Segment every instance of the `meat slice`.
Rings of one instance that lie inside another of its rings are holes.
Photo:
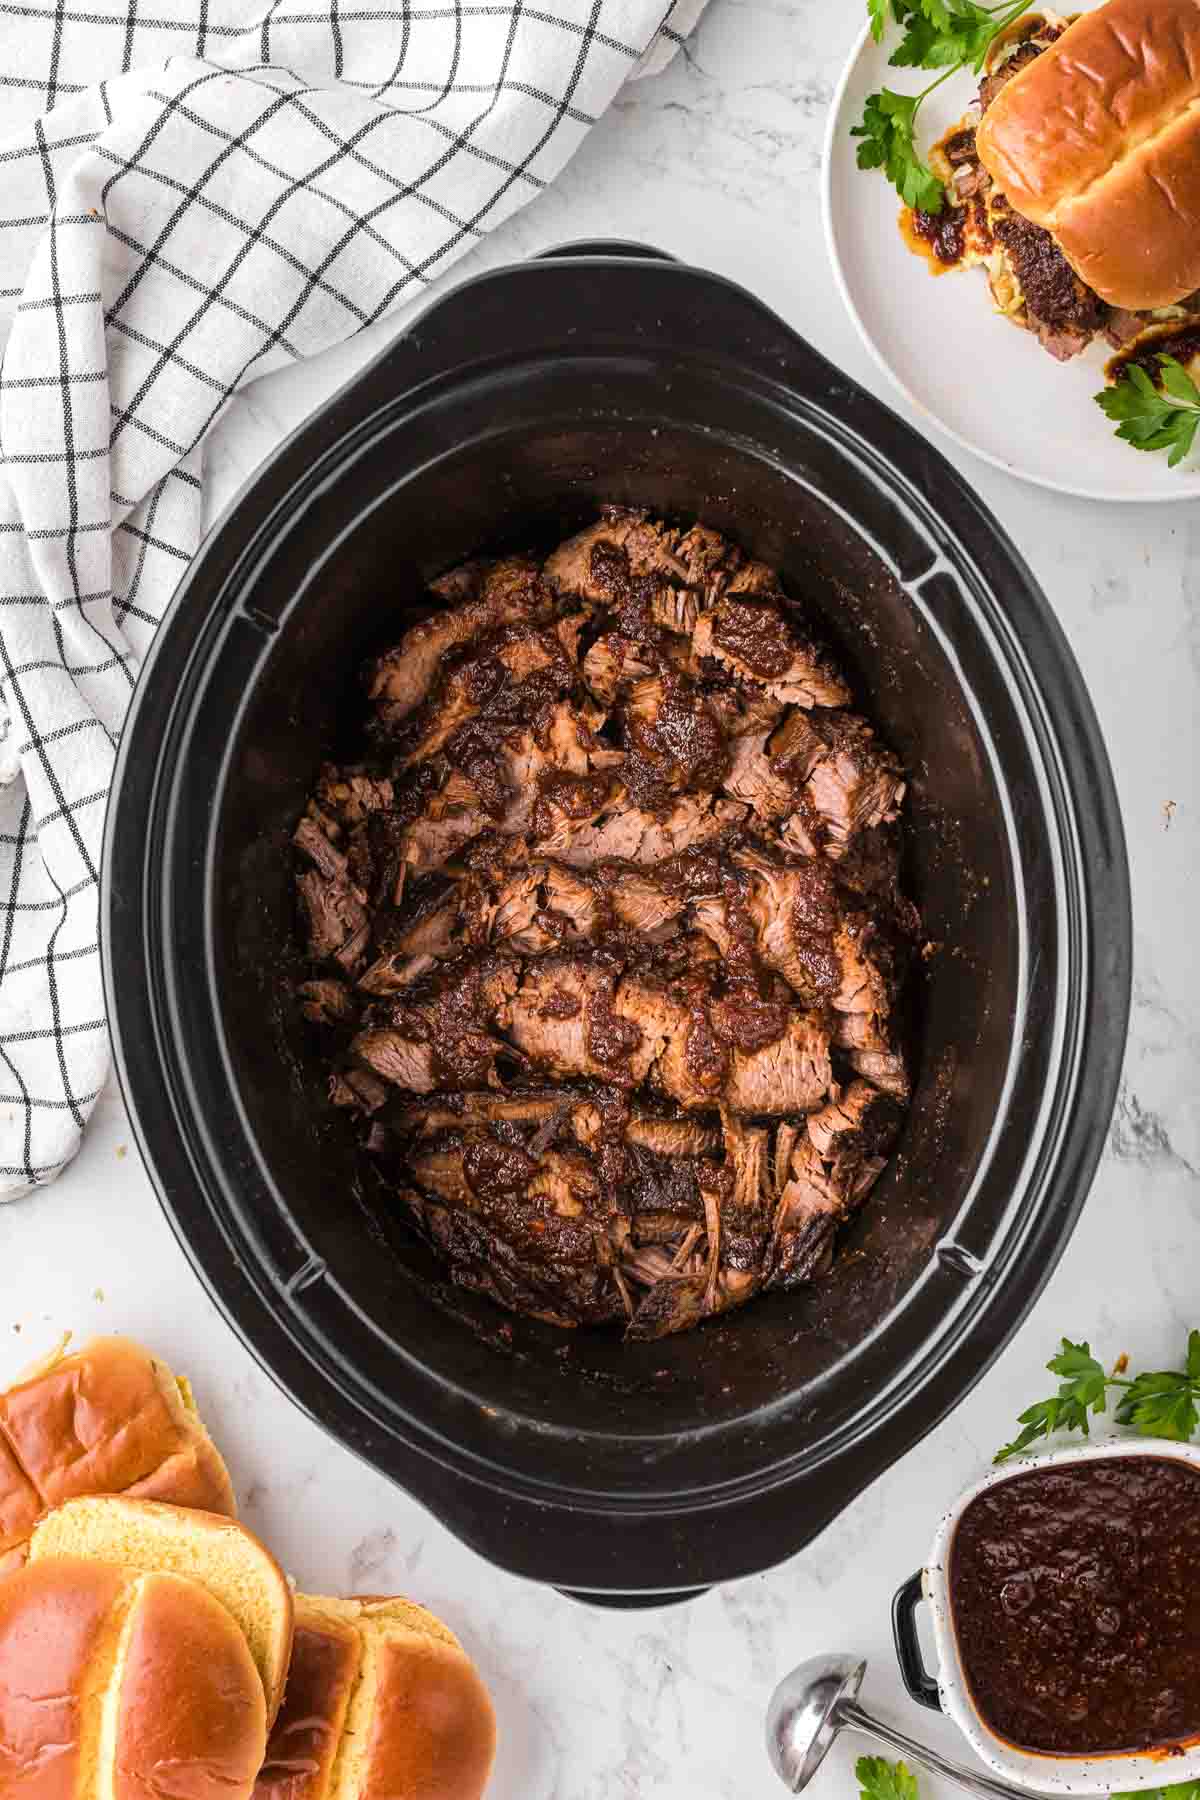
[[[885,1052],[893,1049],[890,1018],[898,985],[895,952],[886,935],[868,914],[856,911],[845,915],[835,936],[835,951],[841,971],[838,987],[831,1000],[835,1013],[835,1043],[846,1049]]]
[[[430,1101],[405,1108],[394,1116],[397,1129],[424,1139],[440,1133],[484,1125],[525,1126],[538,1128],[557,1116],[586,1106],[586,1102],[576,1100],[560,1088],[512,1092],[480,1091],[443,1094]]]
[[[329,1084],[329,1098],[334,1106],[356,1110],[369,1116],[378,1111],[386,1102],[389,1096],[389,1088],[370,1069],[363,1068],[349,1070],[331,1076]]]
[[[819,1107],[828,1092],[832,1078],[828,1034],[821,1013],[796,1011],[789,1016],[784,1036],[759,1051],[745,1052],[735,1048],[731,1053],[729,1077],[724,1092],[730,1109],[741,1114],[763,1116],[802,1113]]]
[[[627,1142],[663,1157],[694,1157],[711,1155],[722,1147],[722,1135],[720,1131],[698,1119],[668,1119],[649,1114],[635,1114],[630,1118],[626,1131]]]
[[[297,995],[301,999],[303,1015],[312,1022],[327,1025],[345,1024],[356,1017],[357,1009],[352,995],[343,982],[333,979],[320,979],[302,983],[297,989]]]
[[[446,750],[464,726],[479,717],[497,718],[509,725],[517,715],[538,710],[552,695],[570,690],[573,667],[556,632],[536,624],[507,626],[484,637],[465,658],[450,665],[435,682],[430,699],[402,735],[411,744],[401,760],[409,768]],[[394,707],[388,702],[384,720],[392,727],[398,722]],[[474,740],[462,739],[459,744],[473,749]]]
[[[392,939],[397,951],[405,957],[424,955],[448,958],[456,949],[454,933],[458,918],[459,894],[457,887],[452,887],[431,897],[413,911],[407,923]]]
[[[782,819],[794,811],[796,804],[795,789],[787,778],[776,772],[766,749],[768,735],[764,732],[736,737],[732,745],[730,765],[722,784],[724,791],[737,801],[745,804],[766,823]]]
[[[625,796],[618,770],[609,763],[609,753],[599,752],[592,757],[597,767],[589,774],[573,774],[564,770],[542,770],[527,827],[532,847],[542,856],[561,857],[563,850],[603,817],[618,810]]]
[[[513,1242],[496,1219],[463,1206],[449,1206],[409,1188],[399,1194],[449,1269],[454,1283],[486,1296],[507,1309],[562,1328],[610,1323],[626,1315],[611,1265],[598,1254],[599,1233],[586,1222],[530,1211],[538,1255],[524,1233]]]
[[[392,953],[379,958],[359,977],[357,985],[364,993],[381,997],[400,993],[418,981],[435,967],[437,959],[429,953],[406,957],[399,953]]]
[[[702,1256],[692,1251],[685,1259],[672,1258],[667,1250],[642,1250],[629,1266],[636,1279],[653,1284],[630,1320],[626,1335],[629,1341],[654,1341],[695,1328],[702,1321],[734,1309],[752,1298],[761,1284],[755,1272],[719,1269],[711,1281]]]
[[[746,907],[755,930],[757,953],[766,967],[779,973],[810,1007],[828,1003],[837,991],[840,971],[834,942],[839,913],[834,876],[827,863],[813,859],[781,866],[756,849],[742,849],[732,860],[748,874],[751,883]]]
[[[608,508],[601,520],[560,545],[547,559],[544,576],[555,590],[601,604],[612,597],[611,581],[605,576],[604,549],[622,549],[632,575],[670,577],[686,582],[689,571],[672,550],[675,535],[665,527],[651,522],[646,514],[630,509]],[[598,548],[602,552],[599,559],[594,555]]]
[[[896,758],[880,745],[871,727],[855,714],[840,712],[815,713],[806,721],[808,732],[790,721],[787,757],[789,768],[804,769],[803,788],[812,811],[801,821],[806,829],[814,813],[823,828],[825,853],[835,861],[846,855],[857,833],[897,819],[905,791],[904,775]]]
[[[660,863],[685,850],[716,841],[743,822],[748,809],[731,801],[682,795],[662,818],[632,805],[618,806],[593,822],[576,826],[573,821],[560,826],[538,843],[538,849],[552,853],[577,868],[615,859],[641,864]]]
[[[415,1041],[396,1030],[388,1028],[373,1028],[358,1034],[351,1046],[351,1052],[369,1069],[391,1086],[419,1094],[431,1092],[439,1085],[432,1046],[427,1042]]]
[[[551,861],[541,865],[535,865],[541,875],[540,892],[543,926],[553,944],[566,940],[594,944],[602,937],[605,920],[604,898],[593,882],[568,866]]]
[[[763,1266],[773,1214],[769,1169],[770,1134],[766,1128],[746,1126],[727,1110],[722,1117],[726,1151],[726,1170],[732,1181],[721,1202],[721,1266],[760,1276]]]
[[[704,594],[708,603],[734,578],[744,561],[741,549],[711,528],[697,523],[677,539],[675,553],[685,570],[687,583]]]
[[[346,857],[336,846],[331,838],[311,816],[306,815],[300,821],[293,836],[293,845],[310,859],[318,873],[327,881],[344,881],[348,873],[348,862]]]
[[[333,835],[348,834],[374,814],[386,813],[393,805],[395,790],[391,779],[372,774],[363,766],[353,766],[343,769],[327,764],[322,769],[310,808],[326,822],[324,827],[328,832],[332,821]]]
[[[297,891],[308,922],[308,953],[315,960],[334,959],[351,973],[360,965],[369,939],[369,923],[362,897],[351,889],[348,883],[328,881],[313,869],[297,878]]]
[[[415,745],[402,757],[401,767],[410,768],[442,751],[460,728],[478,715],[481,709],[472,688],[473,664],[445,676],[440,689],[426,704],[420,713]],[[390,725],[393,716],[389,713],[386,718]]]
[[[308,927],[308,953],[315,961],[334,959],[350,973],[359,967],[369,941],[370,929],[366,893],[351,880],[348,861],[311,817],[301,819],[293,839],[296,848],[315,865],[297,877],[296,889]]]
[[[748,594],[766,597],[777,595],[782,591],[779,570],[761,561],[749,560],[744,562],[733,572],[728,582],[728,591],[731,595]]]
[[[1055,360],[1066,361],[1081,353],[1104,327],[1109,310],[1098,294],[1079,277],[1050,232],[1012,210],[1001,195],[992,195],[989,212],[992,235],[1003,250],[1022,297],[1028,325]]]
[[[501,830],[520,834],[532,828],[542,800],[552,805],[556,795],[564,798],[572,791],[572,783],[561,780],[563,776],[586,782],[600,770],[600,777],[585,791],[589,801],[608,794],[612,785],[606,769],[599,766],[608,762],[595,735],[605,715],[577,707],[564,700],[557,703],[535,726],[516,729],[504,737],[497,750],[510,800],[501,818]]]
[[[470,559],[428,582],[428,589],[448,606],[458,606],[465,602],[477,600],[481,594],[484,580],[491,563],[491,559],[478,557]]]
[[[688,1239],[696,1243],[705,1221],[705,1206],[700,1181],[707,1176],[709,1164],[693,1155],[664,1155],[638,1146],[627,1146],[625,1154],[625,1176],[620,1189],[622,1205],[627,1209],[630,1223],[629,1238],[622,1247],[622,1259],[646,1246],[670,1246],[674,1252]]]
[[[533,1064],[561,1077],[589,1076],[630,1086],[641,1083],[662,1045],[662,1028],[656,995],[634,979],[618,983],[616,970],[602,961],[554,955],[529,966],[512,1004],[511,1037],[515,1045]]]
[[[807,1121],[807,1131],[792,1151],[790,1177],[778,1203],[770,1253],[769,1286],[794,1287],[810,1279],[826,1264],[837,1226],[862,1204],[881,1173],[898,1130],[902,1111],[895,1101],[859,1079]]]
[[[850,691],[827,656],[812,643],[801,638],[786,615],[787,603],[781,595],[773,598],[743,595],[724,596],[712,610],[699,617],[692,642],[698,656],[711,658],[743,679],[761,682],[769,695],[790,705],[842,707],[850,698]]]
[[[865,1049],[849,1051],[847,1060],[858,1075],[893,1098],[906,1104],[911,1097],[911,1084],[903,1055],[891,1050],[880,1051]]]
[[[615,703],[622,688],[655,675],[658,663],[643,646],[619,632],[610,631],[597,638],[583,658],[582,673],[589,690],[606,706],[610,707]]]
[[[482,812],[472,807],[438,818],[429,813],[421,816],[405,829],[403,836],[402,864],[405,870],[415,875],[424,875],[439,872],[490,823]]]
[[[449,578],[451,591],[456,592],[456,581],[463,586],[478,586],[478,595],[438,612],[412,626],[396,646],[374,662],[368,676],[369,699],[388,705],[390,718],[397,721],[409,715],[427,699],[449,655],[497,628],[515,622],[549,618],[553,604],[542,582],[537,564],[523,558],[508,558],[484,568],[476,564],[468,577],[458,570]]]
[[[575,1220],[596,1209],[601,1199],[601,1185],[592,1161],[579,1151],[552,1149],[535,1154],[484,1127],[455,1132],[409,1153],[408,1170],[415,1185],[447,1203],[503,1217],[510,1236],[530,1231],[534,1219],[552,1215]],[[528,1217],[517,1218],[518,1210]]]
[[[408,1174],[417,1191],[418,1215],[439,1244],[448,1247],[456,1278],[524,1311],[568,1323],[601,1323],[625,1311],[614,1269],[616,1244],[627,1237],[628,1222],[610,1217],[596,1167],[590,1158],[573,1147],[533,1150],[485,1126],[467,1126],[420,1145],[409,1155]]]
[[[671,794],[690,790],[709,791],[721,785],[729,760],[723,732],[704,695],[693,681],[670,670],[632,685],[627,694],[624,715],[627,754],[621,777],[631,798],[638,806],[655,809],[670,803]]]
[[[649,944],[662,943],[677,933],[679,920],[687,905],[686,896],[658,879],[652,870],[618,864],[601,864],[598,871],[605,886],[608,903],[616,923]]]
[[[775,698],[758,685],[730,678],[727,684],[718,685],[708,684],[708,700],[728,739],[771,733],[787,710],[783,702]]]
[[[507,1042],[496,1034],[508,1028],[519,975],[512,961],[500,955],[484,955],[440,968],[435,977],[417,983],[390,1004],[387,1023],[371,1023],[350,1045],[350,1054],[391,1085],[425,1094],[439,1087],[467,1090],[499,1085],[496,1060],[512,1056]]]
[[[463,883],[460,913],[465,941],[475,949],[491,944],[503,944],[516,951],[534,953],[550,944],[550,936],[536,925],[540,903],[540,871],[526,868],[501,872],[491,884],[479,876],[470,877]]]
[[[771,1041],[753,1051],[719,1040],[712,1028],[712,1005],[703,998],[689,1006],[664,990],[658,1001],[658,1019],[663,1041],[651,1074],[656,1087],[686,1111],[708,1111],[723,1103],[734,1113],[763,1116],[802,1113],[815,1109],[824,1099],[832,1082],[828,1033],[821,1013],[780,1009],[780,1030],[773,1028]]]
[[[476,1209],[475,1195],[466,1175],[462,1143],[447,1148],[443,1145],[416,1148],[409,1155],[407,1165],[410,1177],[419,1188],[448,1204]]]
[[[540,955],[570,944],[599,943],[610,921],[609,900],[599,882],[586,873],[554,861],[541,859],[512,868],[476,869],[462,884],[461,922],[465,941],[475,947],[501,944],[523,955]]]
[[[824,1162],[833,1169],[851,1172],[856,1165],[886,1155],[894,1143],[903,1119],[903,1109],[894,1098],[875,1088],[865,1080],[856,1079],[818,1111],[807,1118],[806,1129],[810,1141]]]

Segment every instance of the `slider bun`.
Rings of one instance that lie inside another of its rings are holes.
[[[228,1471],[198,1416],[188,1385],[138,1343],[125,1337],[97,1337],[68,1355],[65,1343],[34,1365],[0,1396],[0,1572],[24,1562],[30,1533],[46,1512],[78,1494],[121,1493],[232,1515],[236,1510]]]
[[[253,1800],[481,1800],[495,1755],[496,1728],[491,1699],[472,1662],[448,1627],[426,1610],[402,1598],[337,1599],[297,1595],[295,1652],[284,1705],[273,1731]]]
[[[110,1496],[72,1499],[37,1525],[29,1546],[32,1565],[48,1558],[71,1557],[143,1572],[169,1572],[199,1584],[224,1608],[240,1628],[260,1676],[269,1720],[273,1720],[282,1698],[292,1646],[293,1594],[277,1562],[253,1534],[235,1520],[170,1505]]]
[[[1200,288],[1200,0],[1108,0],[1108,4],[1082,16],[1049,48],[1007,82],[981,120],[976,137],[980,160],[1016,211],[1051,232],[1077,274],[1111,305],[1138,311],[1173,305]]]
[[[17,1571],[0,1584],[0,1795],[29,1800],[160,1800],[168,1793],[191,1800],[249,1800],[266,1743],[266,1713],[262,1686],[242,1633],[225,1609],[195,1584],[172,1575],[133,1572],[71,1559],[51,1559]]]

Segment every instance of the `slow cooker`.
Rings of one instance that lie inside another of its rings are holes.
[[[444,296],[265,463],[202,544],[143,671],[123,738],[105,849],[103,956],[118,1068],[140,1147],[179,1240],[228,1321],[295,1402],[495,1564],[603,1601],[656,1601],[765,1568],[796,1552],[966,1394],[1032,1304],[1071,1233],[1100,1153],[1118,1081],[1130,996],[1130,927],[1127,861],[1110,768],[1083,681],[1046,599],[995,520],[940,454],[737,285],[634,247],[600,244],[489,273]],[[906,883],[922,910],[928,952],[911,1001],[916,1095],[899,1152],[825,1278],[799,1294],[771,1296],[687,1336],[642,1346],[512,1318],[452,1286],[364,1165],[352,1127],[329,1104],[309,1033],[286,994],[298,958],[288,840],[321,760],[337,752],[355,712],[357,671],[432,576],[477,550],[550,545],[610,501],[726,529],[801,595],[911,778]]]

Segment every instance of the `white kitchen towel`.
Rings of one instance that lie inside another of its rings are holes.
[[[115,749],[140,661],[200,540],[203,438],[234,391],[262,374],[321,349],[418,300],[458,256],[550,182],[630,75],[657,69],[696,21],[701,0],[177,0],[0,0],[0,692],[6,712],[0,754],[0,1199],[52,1179],[71,1157],[110,1067],[97,939],[101,837]]]

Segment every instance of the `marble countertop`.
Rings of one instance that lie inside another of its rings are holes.
[[[867,1700],[952,1751],[956,1732],[904,1699],[889,1642],[891,1592],[921,1562],[941,1510],[985,1465],[1020,1407],[1047,1390],[1042,1366],[1063,1332],[1160,1367],[1200,1315],[1195,1276],[1200,1210],[1200,986],[1195,951],[1200,690],[1200,511],[1194,507],[1105,509],[1030,489],[957,452],[956,459],[1016,540],[1054,603],[1089,683],[1116,769],[1132,859],[1136,938],[1134,1013],[1124,1081],[1104,1163],[1076,1234],[1030,1320],[958,1412],[863,1495],[808,1551],[782,1567],[678,1608],[622,1615],[592,1610],[494,1571],[465,1549],[404,1494],[367,1470],[291,1407],[246,1354],[206,1300],[161,1216],[115,1091],[103,1096],[77,1162],[53,1189],[0,1210],[0,1380],[65,1331],[122,1330],[146,1338],[191,1379],[234,1472],[248,1521],[269,1539],[302,1586],[319,1591],[405,1590],[448,1617],[476,1656],[495,1695],[503,1734],[493,1800],[766,1800],[779,1790],[762,1750],[762,1711],[775,1680],[797,1660],[836,1646],[868,1655]],[[698,31],[665,75],[629,88],[557,183],[459,267],[459,275],[588,235],[642,239],[743,281],[859,380],[897,405],[844,316],[824,255],[817,193],[822,134],[836,76],[861,23],[852,0],[712,0]],[[315,363],[262,381],[234,403],[208,446],[212,505],[220,507],[265,452],[387,339],[381,326]],[[826,1800],[853,1795],[853,1743],[843,1739],[813,1789]]]

